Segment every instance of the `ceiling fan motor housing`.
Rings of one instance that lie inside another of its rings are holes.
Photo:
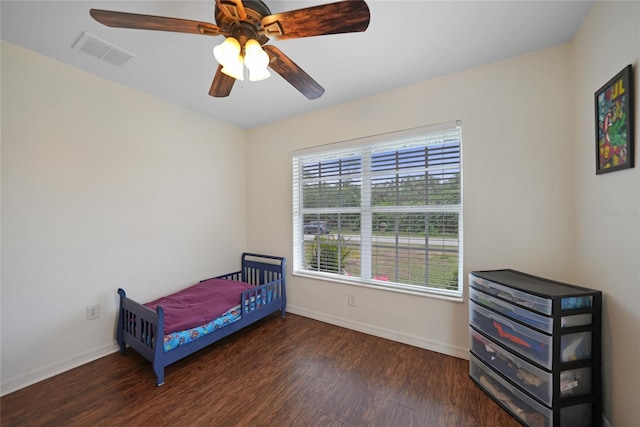
[[[270,39],[260,31],[262,18],[271,15],[270,9],[261,1],[244,0],[242,3],[246,12],[246,18],[241,21],[235,1],[221,1],[220,3],[225,10],[221,10],[217,2],[215,9],[215,18],[216,24],[226,31],[232,36],[238,40],[243,47],[248,39],[256,39],[262,46]]]
[[[269,39],[264,35],[260,35],[257,30],[253,25],[243,21],[235,22],[230,26],[229,31],[232,37],[236,38],[239,41],[240,45],[244,47],[245,43],[250,39],[254,39],[258,41],[261,45],[265,44]]]

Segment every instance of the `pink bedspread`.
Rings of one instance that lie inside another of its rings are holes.
[[[209,279],[170,295],[143,304],[154,311],[159,304],[164,310],[165,335],[174,332],[188,329],[203,325],[220,316],[229,309],[241,303],[241,292],[253,288],[249,285],[241,282],[223,279]]]

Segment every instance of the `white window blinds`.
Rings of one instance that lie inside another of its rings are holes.
[[[294,272],[365,283],[371,285],[421,292],[434,292],[457,296],[461,295],[460,277],[461,265],[462,196],[461,128],[458,122],[431,128],[424,128],[333,145],[315,152],[296,153],[293,158]]]

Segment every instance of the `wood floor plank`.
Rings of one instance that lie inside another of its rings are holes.
[[[389,427],[393,426],[442,427],[454,426],[515,427],[520,425],[474,385],[468,376],[468,361],[436,353],[290,314],[283,320],[276,314],[166,368],[164,386],[157,387],[150,363],[130,349],[127,355],[113,354],[5,396],[0,400],[1,426],[58,426],[167,425],[248,426]]]

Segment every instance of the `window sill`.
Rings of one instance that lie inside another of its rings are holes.
[[[342,284],[352,286],[361,287],[383,291],[393,292],[422,297],[438,299],[454,302],[464,302],[463,295],[452,291],[445,291],[439,292],[436,290],[416,290],[411,287],[404,288],[398,285],[386,285],[380,281],[365,281],[359,278],[337,277],[328,274],[316,273],[310,273],[306,271],[293,271],[293,276]]]

